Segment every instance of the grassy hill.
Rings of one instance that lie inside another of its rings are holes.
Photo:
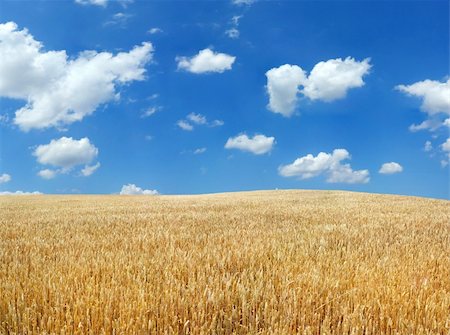
[[[448,334],[450,323],[450,201],[423,198],[330,191],[263,191],[193,196],[0,196],[0,333],[133,334],[440,334]]]

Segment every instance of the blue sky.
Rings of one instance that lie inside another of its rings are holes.
[[[0,192],[37,191],[44,193],[138,193],[186,194],[263,189],[336,189],[449,198],[450,111],[449,52],[449,2],[445,1],[115,1],[100,0],[60,1],[4,1],[0,2],[0,90]]]

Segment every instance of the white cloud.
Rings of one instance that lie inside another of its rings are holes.
[[[414,96],[422,99],[421,109],[428,114],[431,115],[442,113],[450,115],[450,79],[445,82],[441,82],[427,79],[423,81],[417,82],[411,85],[400,85],[396,86],[396,89],[411,96]]]
[[[37,191],[31,192],[21,191],[19,190],[17,191],[12,192],[8,191],[0,192],[0,195],[19,195],[17,196],[24,195],[41,195],[42,193]]]
[[[225,31],[225,34],[230,38],[235,39],[239,38],[240,34],[240,33],[238,29],[233,27],[234,28],[231,28]]]
[[[194,128],[191,124],[184,120],[179,120],[177,123],[178,127],[179,127],[184,130],[187,131],[192,131]]]
[[[434,131],[443,126],[448,126],[450,123],[449,118],[444,120],[442,119],[450,114],[450,79],[445,82],[441,82],[427,79],[423,81],[417,82],[411,85],[400,85],[396,86],[396,89],[410,96],[416,97],[422,99],[421,110],[427,114],[427,119],[418,125],[411,125],[409,129],[414,132],[421,130],[427,130]]]
[[[160,110],[161,110],[161,107],[149,107],[148,109],[143,112],[141,116],[142,118],[146,118],[151,116]]]
[[[194,124],[196,125],[214,127],[218,127],[224,125],[224,121],[220,120],[214,120],[210,122],[209,122],[205,116],[199,113],[191,113],[186,116],[186,120],[178,120],[177,125],[182,129],[188,131],[192,131],[194,128]]]
[[[267,89],[269,96],[269,108],[272,112],[281,114],[286,117],[291,116],[294,112],[297,105],[297,100],[298,86],[306,82],[306,77],[305,73],[298,65],[292,65],[286,64],[276,68],[274,68],[266,72],[267,82]]]
[[[426,141],[424,145],[424,151],[427,152],[431,151],[433,148],[431,141]]]
[[[226,143],[225,146],[226,149],[236,149],[253,153],[254,154],[259,155],[267,153],[271,151],[275,143],[275,137],[268,137],[264,135],[259,134],[249,138],[246,134],[242,134],[233,138],[229,138]]]
[[[148,33],[153,35],[154,34],[162,33],[163,31],[162,29],[158,27],[155,27],[150,29],[149,28]]]
[[[343,98],[347,95],[348,90],[359,87],[364,86],[363,76],[367,74],[371,67],[367,58],[362,61],[356,61],[354,58],[348,57],[344,59],[338,58],[320,62],[315,65],[309,75],[300,67],[296,65],[285,64],[277,68],[273,68],[266,72],[267,82],[267,89],[269,96],[269,103],[268,107],[272,112],[281,114],[284,116],[291,116],[295,111],[299,98],[299,93],[311,100],[321,100],[327,102]]]
[[[327,102],[346,97],[348,89],[361,87],[365,84],[362,78],[368,73],[371,67],[369,63],[370,59],[365,59],[360,62],[348,56],[344,61],[340,58],[317,63],[312,70],[308,77],[306,84],[301,92],[307,97],[312,100],[322,100]]]
[[[449,128],[450,128],[450,118],[448,118],[444,120],[443,125]]]
[[[68,57],[65,50],[59,51],[45,51],[41,42],[36,41],[26,29],[20,31],[14,22],[0,24],[0,97],[5,97],[26,100],[28,104],[16,111],[14,123],[25,131],[35,128],[40,129],[51,127],[61,127],[81,120],[95,111],[99,105],[119,98],[118,87],[133,81],[140,81],[145,79],[145,66],[152,58],[153,47],[151,43],[145,42],[140,46],[135,46],[130,52],[121,52],[114,55],[108,52],[85,51],[73,58]]]
[[[233,64],[236,58],[236,57],[222,53],[218,53],[208,48],[202,50],[196,55],[192,57],[176,57],[176,61],[178,62],[178,69],[184,70],[189,72],[198,74],[203,73],[208,73],[213,72],[218,73],[222,73],[227,70],[231,70]]]
[[[155,195],[159,194],[157,190],[151,190],[143,189],[139,187],[134,184],[126,184],[128,185],[123,185],[121,190],[120,193],[122,195]]]
[[[442,150],[448,155],[448,158],[450,158],[450,137],[448,138],[447,138],[446,142],[442,143],[441,146]]]
[[[121,12],[119,12],[112,15],[110,20],[106,21],[104,24],[104,26],[111,26],[118,25],[122,27],[123,28],[125,28],[129,19],[133,17],[133,15]]]
[[[53,179],[58,174],[58,170],[44,169],[38,172],[38,176],[39,176],[44,179]]]
[[[231,26],[227,31],[226,29],[225,34],[230,38],[235,39],[239,38],[240,34],[240,31],[238,30],[239,24],[240,19],[243,18],[243,15],[236,15],[232,17],[231,22]]]
[[[46,179],[50,179],[54,177],[59,173],[66,173],[73,169],[75,166],[82,165],[86,165],[82,171],[82,175],[87,176],[93,173],[100,165],[99,163],[93,166],[87,166],[98,156],[98,149],[92,144],[90,142],[88,138],[83,138],[79,140],[75,140],[72,138],[63,137],[57,140],[53,140],[48,144],[44,145],[40,145],[34,150],[33,154],[37,159],[40,164],[53,166],[60,169],[55,170],[45,169],[41,171],[37,174]]]
[[[370,179],[369,172],[368,170],[360,170],[354,171],[348,163],[342,163],[342,161],[352,158],[346,149],[335,149],[331,154],[323,152],[321,152],[316,156],[310,154],[296,159],[293,163],[286,165],[281,165],[278,170],[280,175],[286,177],[298,177],[301,179],[306,179],[318,176],[324,174],[328,175],[326,181],[330,183],[368,183]]]
[[[439,128],[443,125],[441,121],[435,118],[431,118],[433,119],[428,119],[424,121],[419,124],[414,124],[410,125],[409,129],[411,132],[415,132],[423,130],[427,130],[434,131]]]
[[[90,165],[92,166],[87,165],[81,170],[81,174],[86,177],[91,175],[102,165],[98,162],[94,165]]]
[[[190,113],[187,117],[187,119],[196,124],[203,125],[207,123],[207,121],[206,117],[200,114]]]
[[[75,3],[83,5],[95,5],[99,6],[106,7],[108,0],[75,0]]]
[[[0,184],[9,182],[11,180],[11,176],[9,174],[3,173],[5,174],[0,175]]]
[[[193,153],[197,155],[206,152],[207,148],[203,147],[201,148],[195,149]]]
[[[380,174],[392,174],[399,173],[403,171],[403,167],[398,163],[394,162],[383,163],[379,171]]]
[[[224,121],[222,120],[216,120],[218,119],[214,120],[208,125],[211,127],[217,127],[222,126],[224,125]]]
[[[232,3],[235,5],[251,5],[257,1],[258,0],[232,0]]]

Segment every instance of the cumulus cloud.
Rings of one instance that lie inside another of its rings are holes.
[[[16,196],[25,195],[40,195],[43,193],[36,191],[32,192],[28,192],[19,190],[17,191],[12,192],[10,191],[6,191],[0,192],[0,195],[18,195]]]
[[[39,163],[43,165],[49,165],[57,168],[56,170],[44,169],[37,174],[46,179],[52,178],[59,173],[66,173],[72,170],[75,166],[82,165],[86,165],[82,171],[82,175],[87,176],[93,173],[100,165],[99,163],[93,166],[87,166],[98,156],[98,149],[92,144],[88,138],[83,138],[79,140],[76,140],[70,137],[61,137],[63,138],[53,140],[48,144],[38,146],[33,153]]]
[[[371,66],[368,58],[358,62],[354,58],[348,57],[344,59],[338,58],[320,62],[315,65],[308,76],[302,68],[296,65],[285,64],[277,68],[273,68],[266,72],[267,82],[267,91],[269,95],[269,103],[268,107],[272,112],[281,114],[284,116],[291,116],[295,111],[300,95],[313,101],[318,100],[329,102],[346,97],[349,89],[361,87],[365,84],[363,80],[363,76],[369,73]]]
[[[102,165],[98,162],[95,164],[90,166],[86,165],[81,171],[81,174],[86,177],[91,175]]]
[[[424,151],[427,152],[431,151],[433,148],[431,141],[426,141],[424,145]]]
[[[134,184],[126,184],[128,185],[123,185],[121,190],[120,193],[122,195],[155,195],[159,194],[157,190],[153,190],[143,189],[142,188],[137,186]]]
[[[40,129],[51,127],[61,127],[81,120],[95,111],[99,105],[104,104],[119,97],[117,90],[121,85],[145,79],[145,66],[152,58],[153,47],[151,43],[145,42],[128,52],[121,52],[114,55],[108,52],[84,51],[74,58],[69,58],[64,50],[60,51],[44,51],[42,43],[37,41],[26,29],[20,30],[14,22],[0,24],[0,97],[4,97],[23,100],[27,101],[26,105],[16,111],[14,123],[26,132],[33,128]]]
[[[202,50],[196,55],[192,57],[176,57],[176,61],[178,62],[178,69],[187,71],[193,73],[197,74],[206,73],[222,73],[227,70],[231,70],[233,64],[236,58],[236,57],[223,53],[218,53],[208,48]]]
[[[409,129],[412,131],[427,130],[434,131],[442,126],[445,126],[448,119],[444,120],[442,119],[450,114],[450,79],[445,82],[441,82],[427,79],[410,85],[400,85],[396,86],[396,89],[408,95],[421,99],[421,110],[427,114],[427,119],[418,125],[411,125]]]
[[[267,153],[271,151],[275,143],[275,137],[268,137],[264,135],[260,134],[256,135],[252,137],[248,137],[246,134],[242,134],[235,137],[230,137],[227,141],[225,145],[225,149],[236,149],[253,153],[254,154],[259,155]]]
[[[379,171],[380,174],[392,174],[399,173],[403,171],[403,167],[398,163],[394,162],[383,163]]]
[[[352,158],[346,149],[336,149],[331,153],[320,152],[316,157],[310,154],[296,159],[293,163],[286,165],[281,165],[278,170],[280,175],[286,177],[298,177],[301,179],[307,179],[321,175],[326,175],[327,177],[326,181],[330,183],[368,183],[370,179],[369,172],[368,170],[353,170],[349,163],[342,163],[342,161]]]
[[[3,173],[4,174],[0,175],[0,184],[9,182],[11,180],[11,176],[9,174]]]
[[[49,180],[49,179],[53,179],[58,173],[58,171],[49,169],[42,169],[37,173],[41,178]]]
[[[306,76],[304,71],[297,65],[292,65],[286,64],[276,68],[274,68],[266,72],[267,82],[267,89],[269,96],[269,108],[272,112],[281,114],[287,117],[291,116],[294,112],[297,105],[298,98],[297,95],[299,91],[298,86],[306,82]]]
[[[445,82],[441,82],[427,79],[423,81],[417,82],[411,85],[400,85],[396,86],[396,89],[408,95],[417,97],[422,100],[421,109],[429,115],[432,115],[442,113],[450,115],[450,79]]]

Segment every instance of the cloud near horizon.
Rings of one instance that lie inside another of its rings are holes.
[[[137,186],[134,184],[125,184],[127,185],[123,185],[121,190],[119,194],[122,195],[157,195],[160,193],[156,190],[152,190],[142,189],[143,188]]]

